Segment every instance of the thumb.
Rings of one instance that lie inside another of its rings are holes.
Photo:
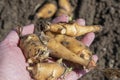
[[[17,45],[19,40],[19,36],[16,31],[15,32],[14,30],[10,32],[7,36],[3,42],[5,43],[9,43],[11,45]],[[33,33],[34,29],[34,25],[32,24],[30,25],[28,25],[23,27],[22,35],[24,35],[28,34]]]
[[[17,45],[19,38],[18,34],[14,31],[11,31],[7,36],[3,42],[4,43],[8,43],[13,45]]]

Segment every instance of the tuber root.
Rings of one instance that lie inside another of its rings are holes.
[[[35,76],[33,76],[35,80],[57,80],[57,78],[61,77],[63,74],[64,76],[64,74],[66,70],[66,68],[62,65],[58,63],[38,63],[34,66],[30,67],[30,66],[26,68],[31,72],[33,72],[31,73]]]
[[[46,30],[50,30],[49,31],[58,33],[70,36],[74,36],[77,37],[75,36],[80,36],[90,32],[97,32],[102,30],[102,27],[100,25],[86,26],[81,26],[77,23],[59,23],[55,24],[51,24],[47,25]]]
[[[58,42],[56,42],[58,41],[54,39],[50,39],[47,45],[49,49],[50,49],[54,52],[50,53],[51,55],[56,57],[65,59],[72,62],[77,63],[84,66],[88,67],[89,65],[89,68],[94,67],[93,63],[92,65],[90,61],[91,60],[87,60],[82,58],[78,56],[74,53],[69,50],[61,44]]]
[[[47,4],[43,5],[43,7],[39,9],[37,13],[36,12],[36,17],[39,18],[43,18],[44,19],[49,18],[53,16],[57,10],[57,6],[53,3],[45,3]]]
[[[87,46],[86,46],[81,42],[77,40],[74,38],[68,36],[62,35],[58,35],[54,38],[59,42],[61,42],[64,46],[77,55],[87,60],[91,60],[90,59],[92,55],[92,53]]]
[[[36,58],[39,56],[40,61],[42,59],[43,59],[47,58],[49,55],[47,51],[47,47],[40,42],[39,37],[35,34],[31,34],[21,37],[20,42],[20,47],[23,51],[26,58],[27,59],[29,59],[29,62],[31,57],[31,60],[35,60],[33,59]]]
[[[71,5],[69,1],[70,0],[58,0],[59,9],[58,10],[56,14],[56,16],[67,15],[71,17],[72,17],[72,12],[73,10]]]

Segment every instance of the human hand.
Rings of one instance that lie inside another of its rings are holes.
[[[27,64],[24,57],[22,52],[20,48],[18,46],[19,38],[18,34],[14,31],[11,31],[7,36],[1,43],[0,41],[0,80],[31,80],[31,76],[30,78],[29,73],[26,69]],[[27,25],[29,26],[25,26],[23,29],[23,30],[22,34],[24,35],[28,34],[33,33],[34,27],[34,25]]]
[[[31,80],[31,76],[30,78],[29,73],[26,69],[27,63],[26,64],[25,59],[21,50],[18,46],[19,38],[18,34],[14,31],[11,31],[5,39],[5,40],[0,43],[0,80],[9,80],[7,79],[12,80]],[[81,71],[78,70],[76,73],[76,71],[72,71],[68,74],[65,76],[65,80],[76,80],[81,77],[85,72],[86,74],[86,71],[85,70]],[[88,46],[90,46],[90,45],[94,39],[95,36],[94,33],[90,33],[86,35],[82,40],[82,42]],[[22,34],[24,35],[28,34],[33,33],[34,27],[34,25],[28,25],[30,26],[25,26],[23,29],[23,30]],[[58,22],[68,22],[68,17],[64,16],[60,17],[59,17],[53,20],[53,23]],[[77,22],[81,25],[85,25],[85,21],[82,19],[78,19]],[[95,58],[93,59],[96,59],[95,61],[97,61],[97,56],[96,58],[96,56],[94,56]]]

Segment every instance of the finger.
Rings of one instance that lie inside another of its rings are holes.
[[[92,43],[95,37],[95,34],[93,32],[89,32],[91,33],[86,34],[81,41],[87,46],[89,47]]]
[[[4,43],[10,43],[8,44],[12,46],[13,45],[17,45],[19,40],[19,35],[15,32],[17,31],[11,31],[7,36],[3,42]],[[32,24],[27,26],[26,26],[23,28],[22,35],[24,35],[28,34],[33,33],[34,29],[34,25]]]
[[[93,41],[95,37],[95,35],[92,31],[91,33],[86,34],[82,40],[81,40],[86,46],[90,46]],[[83,19],[77,19],[76,21],[79,25],[83,25],[84,27],[85,23],[85,20]]]
[[[28,25],[24,27],[23,26],[22,35],[25,35],[30,34],[34,32],[34,24],[30,24],[32,25]]]
[[[84,26],[85,24],[85,20],[83,19],[77,19],[76,22],[80,25]]]
[[[52,23],[64,22],[68,22],[69,21],[69,17],[67,15],[64,15],[57,17],[54,19],[53,19]]]

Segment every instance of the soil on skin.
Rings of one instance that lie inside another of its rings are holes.
[[[97,24],[102,25],[104,29],[103,30],[102,32],[96,34],[96,36],[95,40],[91,46],[90,47],[92,51],[98,55],[99,59],[97,63],[100,68],[120,68],[120,29],[120,0],[74,0],[70,0],[73,7],[75,7],[74,17],[77,18],[82,18],[86,20],[86,24],[89,25]],[[27,25],[33,22],[31,20],[31,15],[33,15],[35,11],[36,7],[41,5],[47,0],[0,0],[0,41],[2,41],[9,31],[14,28],[18,25]],[[113,78],[107,78],[99,71],[94,71],[90,73],[89,73],[81,78],[80,80],[120,80],[120,77],[119,79]]]

